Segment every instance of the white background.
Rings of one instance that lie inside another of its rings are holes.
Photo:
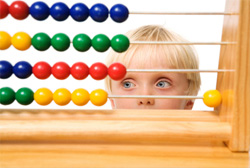
[[[76,22],[69,16],[67,20],[59,22],[50,17],[44,21],[37,21],[30,16],[24,20],[19,21],[15,19],[10,15],[4,19],[0,20],[0,31],[6,31],[12,36],[16,33],[22,31],[27,33],[32,37],[37,33],[42,32],[47,33],[51,38],[57,33],[64,33],[68,35],[71,40],[79,33],[85,33],[91,38],[100,33],[106,34],[110,39],[117,34],[123,34],[130,30],[143,25],[154,24],[164,25],[166,28],[176,32],[188,40],[195,42],[217,42],[221,41],[221,37],[223,21],[223,16],[201,16],[147,15],[133,15],[131,14],[126,22],[120,23],[115,23],[110,17],[104,23],[98,23],[94,21],[89,17],[85,22]],[[110,9],[114,4],[121,3],[126,5],[131,12],[196,12],[224,12],[225,0],[219,0],[156,0],[152,1],[138,0],[128,0],[124,1],[118,0],[101,1],[93,0],[83,1],[89,8],[95,4],[100,2],[106,5]],[[92,48],[86,52],[79,52],[74,49],[72,44],[67,51],[59,52],[51,47],[46,51],[42,52],[36,50],[31,46],[27,51],[18,51],[12,46],[8,49],[0,52],[0,60],[8,60],[13,66],[20,61],[28,61],[32,66],[39,61],[47,61],[52,67],[56,62],[63,61],[71,66],[77,62],[84,62],[89,66],[96,62],[104,62],[105,58],[109,51],[102,53],[97,52]],[[14,74],[9,78],[4,80],[0,79],[0,88],[8,86],[12,88],[16,91],[22,87],[30,87],[34,92],[41,87],[47,87],[53,92],[59,88],[66,88],[72,92],[78,88],[84,88],[90,92],[99,88],[104,88],[104,80],[100,81],[96,81],[89,76],[86,80],[77,81],[71,76],[65,80],[57,80],[51,75],[47,80],[39,80],[33,75],[27,79],[18,79]],[[200,69],[218,69],[218,62],[220,46],[207,46],[209,45],[200,46],[196,45],[195,47],[199,55],[200,61]],[[27,108],[54,109],[112,109],[108,101],[105,106],[97,107],[90,102],[86,105],[81,107],[76,106],[72,102],[66,106],[58,106],[53,102],[47,106],[39,106],[35,101],[30,105],[26,106],[20,105],[15,101],[13,104],[6,106],[0,105],[0,108]],[[216,74],[209,74],[201,73],[202,81],[202,85],[198,96],[202,96],[205,91],[216,88]],[[204,105],[202,100],[197,100],[193,109],[196,110],[213,110]],[[70,7],[79,2],[79,0],[70,0],[72,1],[60,0]],[[54,0],[46,0],[49,7],[59,1]],[[38,0],[30,0],[25,2],[30,6]],[[10,5],[14,0],[5,1]]]

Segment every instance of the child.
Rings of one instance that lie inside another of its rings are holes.
[[[128,72],[122,80],[118,81],[114,81],[109,78],[105,78],[106,89],[110,95],[197,95],[200,87],[200,73],[161,73],[157,72],[151,73],[136,73]],[[177,45],[137,44],[131,44],[129,49],[123,53],[117,53],[113,51],[107,56],[107,66],[115,62],[121,63],[128,69],[199,69],[198,58],[192,46],[188,45]],[[179,99],[150,99],[146,98],[134,99],[128,99],[119,98],[115,99],[110,99],[112,108],[119,109],[192,109],[195,100]],[[135,30],[129,31],[126,36],[132,41],[162,41],[183,42],[187,42],[183,38],[176,34],[167,30],[160,26],[149,25],[147,26],[143,26]]]

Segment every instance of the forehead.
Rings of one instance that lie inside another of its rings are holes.
[[[145,45],[143,46],[139,46],[135,47],[126,54],[124,55],[125,57],[123,61],[126,67],[132,69],[167,69],[172,68],[174,67],[173,60],[175,56],[173,52],[172,54],[170,50],[166,52],[166,49],[159,45]]]

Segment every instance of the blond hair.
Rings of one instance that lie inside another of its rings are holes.
[[[176,69],[199,69],[199,64],[198,57],[195,50],[193,46],[187,45],[157,45],[153,44],[143,45],[139,45],[131,44],[129,48],[126,52],[121,53],[117,53],[113,51],[110,52],[106,59],[106,65],[108,66],[115,62],[120,62],[127,67],[137,56],[136,60],[142,60],[137,62],[137,68],[143,68],[146,64],[150,64],[153,59],[159,59],[160,55],[154,54],[160,51],[163,52],[166,57],[164,62],[159,63],[165,64],[167,63],[171,68]],[[161,26],[155,25],[149,25],[147,26],[143,26],[138,28],[134,30],[129,31],[126,35],[131,41],[155,41],[184,42],[188,42],[185,39],[173,32],[171,32]],[[187,91],[187,95],[197,95],[200,88],[201,81],[199,73],[188,73],[187,76],[189,86]],[[110,94],[112,93],[111,86],[111,80],[108,76],[105,80],[105,86],[108,93]]]

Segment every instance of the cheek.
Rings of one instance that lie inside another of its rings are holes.
[[[135,104],[136,106],[136,99],[115,99],[114,103],[115,101],[115,107],[118,109],[136,109]]]
[[[186,102],[185,100],[177,99],[156,99],[155,103],[156,105],[156,109],[184,109],[185,107],[185,102]]]

